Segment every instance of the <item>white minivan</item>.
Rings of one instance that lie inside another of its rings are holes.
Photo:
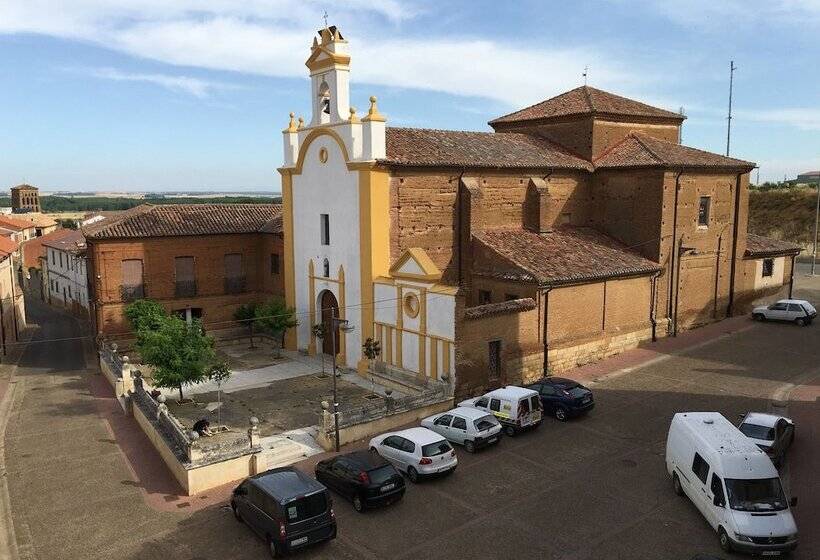
[[[768,456],[721,414],[714,412],[688,412],[675,414],[670,425],[666,449],[666,466],[677,494],[688,496],[719,535],[721,547],[728,552],[734,550],[766,555],[779,555],[795,549],[797,545],[797,529],[790,509],[797,501],[788,502],[777,471]]]
[[[524,430],[537,428],[542,422],[543,411],[539,393],[531,389],[508,385],[490,392],[480,397],[466,400],[459,403],[458,407],[471,407],[492,413],[502,424],[505,434],[511,437]]]

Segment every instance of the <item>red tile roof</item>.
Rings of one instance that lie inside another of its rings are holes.
[[[9,238],[0,236],[0,254],[7,256],[13,253],[18,250],[18,244]]]
[[[380,163],[395,165],[429,167],[512,168],[566,168],[592,171],[590,163],[545,138],[527,134],[458,131],[388,127],[386,131],[386,156]]]
[[[73,253],[83,252],[86,247],[85,237],[82,232],[78,230],[63,229],[64,234],[59,236],[44,236],[42,246],[53,248],[62,251]]]
[[[518,313],[534,309],[538,306],[533,298],[522,298],[513,300],[482,305],[477,306],[466,309],[464,316],[467,320],[478,319],[489,316],[512,313]]]
[[[3,214],[0,214],[0,227],[16,231],[21,231],[35,228],[35,224],[27,220],[12,216]]]
[[[800,253],[802,249],[799,245],[781,240],[777,240],[754,234],[747,234],[745,257],[756,258],[785,255],[796,255]]]
[[[48,241],[53,241],[62,239],[73,234],[74,230],[61,228],[42,236],[33,238],[21,244],[21,251],[23,258],[23,264],[26,269],[35,268],[40,268],[39,258],[45,256],[45,252],[44,243]]]
[[[582,86],[536,104],[489,121],[490,125],[582,115],[607,116],[623,116],[653,118],[680,122],[684,120],[685,116],[649,105],[588,86]]]
[[[692,168],[727,169],[750,170],[755,167],[755,163],[724,156],[663,140],[637,132],[633,132],[595,159],[593,163],[597,169],[630,168],[656,167],[669,168],[685,167]]]
[[[281,213],[282,205],[278,204],[165,204],[161,205],[143,204],[81,228],[87,239],[102,239],[208,235],[264,232],[269,233],[281,233]]]
[[[563,226],[554,231],[540,234],[521,229],[486,230],[475,234],[476,240],[499,257],[498,262],[484,268],[480,265],[475,269],[477,274],[550,285],[591,282],[619,277],[646,275],[662,270],[658,264],[648,260],[619,242],[591,228]]]

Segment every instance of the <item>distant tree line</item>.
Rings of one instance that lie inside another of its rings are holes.
[[[809,184],[803,183],[798,184],[792,181],[781,181],[775,182],[767,181],[759,185],[750,185],[751,189],[759,191],[784,190],[788,189],[809,187],[810,188],[817,188],[817,183],[810,183]]]
[[[164,197],[159,194],[142,199],[122,197],[76,197],[54,196],[40,196],[41,210],[46,213],[124,210],[146,203],[157,204],[202,204],[211,203],[234,204],[264,204],[281,203],[281,197],[233,196],[216,197],[212,198],[190,197]],[[0,207],[11,207],[11,200],[9,196],[0,197]]]

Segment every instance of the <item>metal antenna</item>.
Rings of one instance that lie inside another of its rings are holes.
[[[730,151],[731,128],[732,112],[733,81],[734,71],[738,68],[734,65],[734,61],[730,61],[730,73],[729,96],[729,107],[727,121],[727,134],[726,155],[728,158]]]
[[[582,75],[584,79],[584,83],[585,87],[587,85],[588,73],[588,66],[585,66],[584,71]]]
[[[328,26],[328,15],[326,10],[325,10],[322,17],[323,17],[325,26],[326,29]]]

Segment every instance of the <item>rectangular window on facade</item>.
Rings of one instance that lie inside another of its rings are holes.
[[[194,257],[182,256],[184,257],[175,257],[175,293],[177,297],[192,297],[196,295],[196,288],[195,265]]]
[[[59,253],[59,262],[61,269],[63,266],[63,254],[61,253]]]
[[[280,265],[279,254],[275,253],[270,254],[270,270],[271,274],[280,274]]]
[[[52,265],[56,264],[56,259],[55,254],[53,250],[49,250],[51,258],[51,263]]]
[[[330,245],[329,219],[329,214],[320,214],[320,229],[321,245]]]
[[[225,292],[229,294],[236,293],[241,293],[245,291],[245,277],[243,272],[242,259],[242,254],[238,253],[224,255]]]
[[[699,197],[698,225],[704,227],[709,226],[711,197],[705,196]]]
[[[122,278],[121,285],[123,301],[132,301],[144,297],[143,272],[143,261],[139,259],[127,259],[122,261]]]
[[[481,305],[489,304],[491,301],[491,292],[488,290],[478,290],[478,304]]]
[[[762,277],[771,277],[773,274],[774,265],[774,261],[771,257],[763,260],[762,267]]]

